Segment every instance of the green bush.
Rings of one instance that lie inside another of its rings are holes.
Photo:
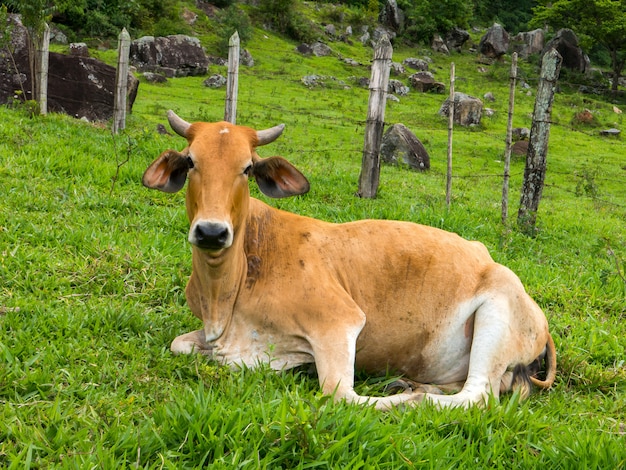
[[[217,25],[216,32],[218,36],[218,50],[221,55],[227,55],[228,51],[230,37],[237,31],[242,46],[252,38],[252,25],[249,17],[247,13],[236,5],[232,4],[226,8],[218,11],[216,15]]]
[[[436,33],[443,34],[455,27],[459,27],[463,28],[467,26],[472,16],[472,5],[461,0],[446,0],[438,2],[429,0],[418,2],[412,2],[408,0],[400,0],[397,5],[405,12],[405,28],[401,33],[401,37],[410,43],[419,43],[428,44]]]
[[[297,0],[260,0],[258,8],[262,21],[270,26],[277,32],[285,35],[292,39],[306,42],[314,40],[318,37],[318,32],[313,23],[302,15],[297,12]]]
[[[509,33],[514,34],[519,32],[528,30],[528,23],[532,16],[532,9],[537,2],[533,0],[520,0],[513,2],[502,0],[482,0],[476,2],[473,14],[473,21],[484,26],[490,26],[495,22],[501,24]]]
[[[89,37],[113,37],[118,34],[119,34],[120,28],[110,22],[109,17],[105,12],[96,10],[87,12],[84,18],[84,24],[82,29]]]
[[[378,15],[377,2],[373,1],[377,8],[373,9],[361,6],[353,7],[349,7],[345,5],[340,5],[328,4],[321,8],[321,18],[325,21],[341,25],[349,25],[353,27],[359,27],[365,25],[373,27],[376,24]]]

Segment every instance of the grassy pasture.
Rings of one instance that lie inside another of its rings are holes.
[[[305,58],[292,51],[295,45],[258,29],[249,47],[257,65],[241,70],[238,122],[258,128],[287,123],[283,137],[260,151],[262,156],[281,154],[298,166],[312,182],[309,195],[268,203],[294,212],[337,222],[365,218],[403,219],[440,227],[486,243],[495,259],[515,270],[549,318],[560,358],[556,386],[521,403],[512,395],[478,410],[436,410],[428,405],[382,413],[366,408],[333,403],[319,393],[317,381],[302,371],[275,374],[265,369],[232,371],[197,357],[173,357],[168,344],[178,334],[199,327],[185,305],[184,288],[191,266],[183,192],[170,196],[143,188],[139,182],[144,169],[163,149],[184,147],[180,137],[157,135],[155,128],[170,107],[189,120],[220,120],[224,113],[224,90],[204,89],[201,77],[171,80],[162,86],[143,83],[125,133],[114,138],[107,129],[58,115],[30,118],[22,109],[0,109],[0,468],[232,468],[624,468],[626,464],[626,184],[626,146],[623,139],[600,138],[597,127],[571,126],[573,115],[588,107],[602,126],[623,128],[623,119],[608,102],[562,90],[555,99],[546,185],[539,211],[537,236],[532,239],[516,231],[515,218],[525,163],[519,157],[512,160],[509,228],[499,222],[508,89],[508,63],[494,64],[481,73],[473,55],[432,56],[437,78],[445,83],[451,59],[457,67],[456,89],[479,97],[493,91],[495,114],[475,129],[455,129],[453,197],[449,211],[445,204],[447,122],[436,114],[444,96],[413,93],[387,105],[386,122],[403,122],[420,138],[430,153],[432,169],[424,174],[383,165],[378,199],[356,199],[368,91],[357,86],[352,77],[367,76],[372,51],[359,45],[331,44],[337,53],[360,61],[364,66],[349,66],[335,58]],[[514,125],[530,127],[534,97],[518,86]],[[358,392],[380,394],[387,378],[358,377]],[[310,73],[326,77],[326,88],[306,89],[299,78]],[[537,70],[526,64],[521,76],[535,89]],[[394,51],[394,61],[427,53],[416,49]]]

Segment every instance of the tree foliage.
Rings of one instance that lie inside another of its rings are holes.
[[[577,34],[583,48],[588,50],[595,46],[599,46],[607,51],[610,57],[613,76],[613,91],[616,92],[618,87],[618,80],[626,63],[626,0],[557,0],[553,2],[539,6],[533,10],[535,14],[531,24],[540,27],[547,24],[555,29],[564,28],[570,28]]]
[[[467,27],[472,16],[473,3],[462,0],[424,0],[419,2],[411,0],[399,0],[398,5],[405,13],[405,28],[402,34],[404,38],[412,42],[421,43],[429,43],[435,34],[444,34],[455,27],[463,28]]]
[[[305,41],[309,41],[315,39],[316,34],[315,29],[310,21],[298,12],[298,4],[297,0],[260,0],[258,4],[258,9],[261,19],[276,31],[296,40]]]
[[[510,33],[516,34],[518,32],[527,30],[528,24],[532,18],[532,10],[537,5],[537,1],[533,0],[520,0],[516,1],[510,0],[474,0],[474,9],[472,21],[484,25],[490,25],[496,22],[500,24]]]
[[[116,37],[124,26],[134,36],[146,34],[164,35],[185,32],[185,28],[179,19],[177,2],[170,0],[136,0],[132,1],[114,0],[5,0],[11,10],[20,13],[23,19],[23,23],[28,27],[41,28],[44,21],[52,21],[57,24],[65,26],[67,30],[77,37],[87,37],[110,38]]]
[[[46,23],[52,18],[52,14],[55,9],[53,3],[48,0],[8,0],[4,2],[11,9],[20,13],[22,17],[22,22],[31,35],[39,35],[43,32]]]
[[[252,38],[252,28],[251,21],[247,13],[236,5],[232,4],[216,12],[216,18],[218,21],[216,31],[218,38],[218,51],[224,56],[228,55],[229,41],[232,35],[237,32],[242,45]]]

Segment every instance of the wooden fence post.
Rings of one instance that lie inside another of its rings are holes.
[[[503,225],[506,225],[508,216],[508,200],[510,169],[510,160],[512,141],[512,123],[514,111],[514,106],[515,90],[517,74],[517,54],[515,51],[512,55],[510,78],[509,103],[507,129],[506,134],[504,162],[504,172],[502,198],[502,212],[501,216]]]
[[[357,196],[367,198],[375,198],[379,184],[380,166],[380,148],[383,134],[386,99],[393,49],[387,36],[383,35],[375,46],[369,89],[370,89],[361,172],[359,179],[359,187]]]
[[[115,91],[112,129],[112,133],[116,134],[125,128],[125,123],[127,108],[127,95],[129,67],[130,35],[124,27],[118,38],[118,59]]]
[[[518,215],[518,225],[522,231],[528,234],[534,234],[537,212],[543,189],[546,169],[546,158],[549,138],[551,111],[556,84],[559,74],[563,57],[553,48],[544,54],[533,115],[533,122],[531,128],[519,210]]]
[[[36,88],[37,92],[36,100],[39,102],[40,114],[45,116],[47,113],[47,99],[48,83],[49,61],[50,28],[48,24],[44,22],[44,27],[41,39],[40,48],[36,52],[39,57],[37,71],[36,70],[38,84]]]
[[[452,171],[452,144],[454,121],[455,84],[455,65],[452,61],[450,69],[450,84],[449,107],[448,135],[447,152],[447,169],[446,192],[446,204],[449,209],[451,201]]]
[[[240,55],[240,40],[237,30],[230,38],[229,41],[228,66],[228,72],[224,120],[233,124],[236,124],[236,116],[238,93],[238,74]]]

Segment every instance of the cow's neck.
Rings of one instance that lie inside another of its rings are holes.
[[[242,249],[236,239],[233,245],[218,263],[196,248],[193,249],[193,267],[194,273],[201,273],[198,279],[200,283],[202,319],[207,343],[220,338],[227,328],[231,320],[240,287],[245,276],[246,262]]]

